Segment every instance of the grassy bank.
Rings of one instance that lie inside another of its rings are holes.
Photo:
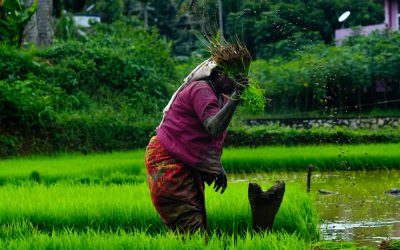
[[[275,125],[241,126],[234,126],[229,129],[227,138],[224,145],[236,147],[243,146],[243,147],[250,146],[254,147],[270,145],[283,145],[287,146],[338,144],[367,144],[400,143],[400,130],[396,128],[378,128],[374,129],[358,128],[357,129],[344,127],[327,128],[323,127],[317,128],[292,128]]]

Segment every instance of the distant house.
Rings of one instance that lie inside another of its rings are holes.
[[[383,24],[378,24],[374,25],[364,26],[359,29],[355,30],[351,28],[339,29],[335,31],[335,37],[336,45],[341,45],[342,41],[346,38],[355,34],[367,35],[374,31],[379,30],[389,29],[394,30],[399,30],[400,16],[400,9],[399,0],[385,0],[385,20]]]
[[[74,22],[76,26],[83,27],[88,27],[92,26],[89,24],[92,22],[101,22],[100,16],[90,15],[83,15],[75,14],[73,17]]]

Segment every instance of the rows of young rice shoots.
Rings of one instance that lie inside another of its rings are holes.
[[[351,145],[337,146],[333,145],[319,146],[285,147],[262,147],[253,149],[247,148],[229,148],[224,151],[223,162],[225,169],[229,172],[248,172],[293,171],[305,171],[309,164],[313,164],[316,169],[321,171],[330,170],[350,170],[396,169],[400,167],[398,163],[400,159],[400,144],[381,144],[377,145]],[[116,184],[145,182],[144,150],[103,154],[83,155],[75,154],[49,157],[39,156],[0,160],[0,185],[6,183],[20,183],[30,179],[44,183],[54,183],[60,180],[81,183],[118,183]]]
[[[282,233],[273,233],[253,234],[248,232],[244,235],[234,235],[226,234],[222,235],[216,234],[211,234],[206,241],[205,237],[199,234],[188,236],[183,236],[171,233],[161,233],[150,235],[143,231],[139,232],[128,232],[121,230],[114,232],[101,232],[90,230],[86,232],[78,232],[70,230],[66,230],[59,232],[53,232],[49,234],[35,232],[28,236],[8,239],[0,238],[0,249],[7,249],[88,249],[108,249],[112,250],[117,249],[211,249],[251,249],[255,250],[259,249],[268,250],[301,250],[310,249],[311,243],[294,234]]]
[[[288,147],[280,146],[252,148],[234,148],[224,150],[223,159],[223,164],[226,171],[231,172],[239,172],[248,173],[252,172],[291,171],[306,171],[311,163],[317,171],[336,171],[359,170],[372,170],[395,169],[400,169],[400,144],[373,144],[371,145],[344,145],[340,146],[336,145],[302,146]]]
[[[305,146],[289,147],[277,146],[253,148],[228,148],[224,150],[222,161],[226,171],[232,173],[299,171],[305,171],[311,163],[318,171],[341,170],[365,170],[400,169],[400,144],[378,144],[376,145],[343,145]],[[136,183],[145,181],[144,150],[102,154],[82,155],[76,154],[47,157],[41,156],[16,158],[5,160],[0,160],[0,185],[7,183],[21,183],[29,179],[46,184],[55,183],[61,181],[66,181],[74,183],[96,183],[109,184]]]
[[[60,183],[48,186],[41,184],[12,185],[8,184],[0,187],[0,224],[9,229],[0,230],[0,238],[7,237],[9,230],[14,231],[22,224],[28,224],[41,231],[48,232],[65,229],[83,230],[89,228],[102,231],[122,229],[129,231],[138,230],[145,231],[150,234],[168,231],[161,221],[152,204],[146,183],[132,185],[128,184],[122,185],[72,185]],[[239,235],[251,230],[252,225],[251,214],[247,194],[247,183],[230,183],[224,194],[216,193],[210,188],[206,188],[206,207],[210,232],[231,234],[235,233]],[[302,238],[308,240],[314,240],[319,238],[318,219],[310,197],[305,192],[302,188],[294,185],[288,185],[282,204],[275,221],[274,230],[295,233]]]
[[[48,184],[55,183],[61,181],[67,181],[71,183],[114,183],[118,184],[125,183],[133,183],[145,181],[144,154],[143,150],[135,151],[84,155],[80,154],[63,154],[52,156],[35,156],[14,158],[0,161],[0,184],[11,183],[22,183],[28,180]]]

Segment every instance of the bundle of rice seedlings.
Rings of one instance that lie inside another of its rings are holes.
[[[227,43],[225,46],[220,43],[216,42],[211,43],[210,48],[211,57],[226,74],[230,77],[234,79],[238,75],[247,76],[250,65],[252,59],[250,53],[245,46],[243,46],[239,41],[235,44],[231,44]]]
[[[234,43],[230,43],[224,42],[223,44],[217,40],[211,40],[209,47],[209,52],[211,53],[211,57],[224,72],[232,79],[234,79],[238,76],[244,77],[248,77],[248,73],[252,58],[250,53],[246,47],[238,40]],[[263,112],[265,107],[266,99],[265,101],[264,90],[259,87],[260,86],[250,79],[249,80],[249,84],[239,96],[239,98],[243,100],[243,105],[245,109],[249,111],[254,113]]]
[[[264,94],[265,93],[264,89],[260,88],[258,84],[254,81],[250,80],[249,86],[240,94],[240,98],[244,101],[243,102],[245,109],[253,113],[260,113],[264,112],[265,106],[265,105],[267,101]]]

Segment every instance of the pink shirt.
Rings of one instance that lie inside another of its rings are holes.
[[[226,130],[217,138],[213,138],[206,130],[203,123],[206,119],[216,114],[222,108],[223,104],[220,105],[218,99],[211,86],[205,81],[198,81],[191,83],[180,92],[177,95],[161,126],[156,129],[158,139],[168,152],[172,154],[175,158],[192,167],[208,173],[217,174],[221,172],[221,159],[223,142],[226,135]]]

